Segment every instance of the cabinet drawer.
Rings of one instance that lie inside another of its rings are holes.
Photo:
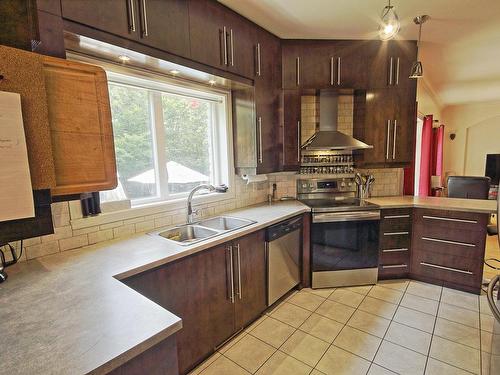
[[[452,230],[456,232],[464,231],[471,232],[478,232],[485,233],[489,215],[466,212],[453,211],[418,209],[415,212],[414,224],[445,232]]]
[[[409,264],[410,258],[410,254],[409,250],[405,250],[401,249],[402,250],[386,250],[380,251],[379,256],[379,263],[380,265]]]
[[[410,230],[403,230],[399,231],[393,231],[381,232],[379,241],[381,250],[394,249],[406,248],[410,249],[411,235]]]
[[[465,258],[460,256],[445,255],[427,251],[413,252],[411,264],[411,272],[416,275],[467,286],[475,287],[480,286],[482,278],[482,259]]]
[[[381,222],[380,227],[382,232],[409,230],[411,229],[412,217],[412,209],[383,209],[381,212]]]
[[[395,264],[387,265],[379,265],[378,274],[379,279],[402,278],[406,277],[409,271],[409,266],[410,266],[408,262],[404,263]]]

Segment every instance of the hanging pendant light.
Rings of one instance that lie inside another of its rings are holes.
[[[394,38],[400,29],[400,23],[397,15],[394,9],[394,6],[392,6],[390,0],[389,0],[388,5],[384,7],[382,12],[381,17],[379,28],[379,36],[381,40],[389,40]]]
[[[421,61],[419,61],[418,56],[420,48],[421,41],[421,37],[422,25],[424,23],[431,18],[427,15],[421,15],[423,16],[418,16],[413,19],[415,20],[413,20],[415,24],[419,25],[419,33],[417,47],[417,59],[413,64],[411,68],[411,70],[409,78],[416,79],[423,77],[423,67]]]

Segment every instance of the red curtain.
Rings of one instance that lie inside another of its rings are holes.
[[[439,186],[442,186],[443,164],[444,125],[442,125],[437,128],[433,128],[433,119],[432,115],[429,115],[424,118],[422,133],[422,145],[421,152],[420,175],[418,196],[430,196],[435,194],[431,187],[431,176],[439,176],[440,181]]]

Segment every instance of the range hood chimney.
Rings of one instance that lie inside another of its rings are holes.
[[[309,138],[301,147],[302,149],[314,151],[345,150],[351,150],[368,149],[373,147],[337,130],[338,104],[338,92],[331,90],[320,90],[320,120],[319,131]]]

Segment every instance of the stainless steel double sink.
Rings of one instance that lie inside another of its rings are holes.
[[[181,225],[164,230],[157,231],[149,234],[160,236],[177,244],[185,246],[194,244],[244,227],[256,223],[255,221],[227,216],[220,216],[206,219],[194,223]]]

